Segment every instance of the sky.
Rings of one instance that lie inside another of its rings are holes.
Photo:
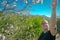
[[[33,0],[28,0],[29,6],[28,4],[27,11],[29,11],[31,15],[44,15],[50,17],[52,12],[51,3],[52,5],[52,0],[43,0],[43,4],[40,3],[34,4],[31,5],[31,1]],[[21,10],[23,8],[25,8],[23,7],[27,5],[22,1],[24,0],[16,0],[17,2],[17,4],[16,5],[19,10]],[[57,6],[56,9],[57,16],[60,16],[60,0],[58,0]],[[1,0],[0,3],[0,9],[4,9],[2,8],[5,6],[1,5]],[[12,0],[10,0],[10,1],[11,1]],[[12,4],[12,3],[11,2],[11,4]]]
[[[50,1],[52,0],[44,0],[43,3],[44,4],[37,3],[39,4],[32,5],[32,9],[30,11],[31,14],[36,15],[45,15],[49,17],[51,17],[52,10],[50,6],[52,2]],[[58,3],[56,9],[57,16],[59,16],[60,14],[60,0],[58,0]]]

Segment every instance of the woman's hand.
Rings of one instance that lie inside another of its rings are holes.
[[[57,0],[52,0],[52,8],[55,9],[57,4]]]

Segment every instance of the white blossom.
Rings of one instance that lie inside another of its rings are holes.
[[[1,34],[0,35],[0,40],[5,40],[5,36]]]
[[[7,4],[7,1],[3,1],[2,4],[5,5]]]
[[[42,5],[43,1],[44,0],[32,0],[33,4],[35,4],[40,2]]]
[[[26,0],[23,1],[27,4],[29,2]]]

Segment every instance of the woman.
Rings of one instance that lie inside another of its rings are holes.
[[[43,31],[41,35],[38,40],[55,40],[56,38],[56,12],[55,8],[56,10],[57,0],[53,0],[52,9],[52,14],[51,18],[50,22],[51,20],[50,27],[47,20],[43,20],[42,25]],[[48,29],[49,29],[49,30],[48,31]]]

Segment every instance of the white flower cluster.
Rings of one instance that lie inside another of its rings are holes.
[[[0,40],[5,40],[5,36],[1,34],[0,35]]]
[[[31,1],[35,4],[41,2],[39,3],[43,4],[43,0],[33,0]]]
[[[41,2],[39,3],[43,4],[43,0],[32,0],[32,3],[35,4]],[[26,3],[28,3],[28,1],[26,0],[23,1]]]

